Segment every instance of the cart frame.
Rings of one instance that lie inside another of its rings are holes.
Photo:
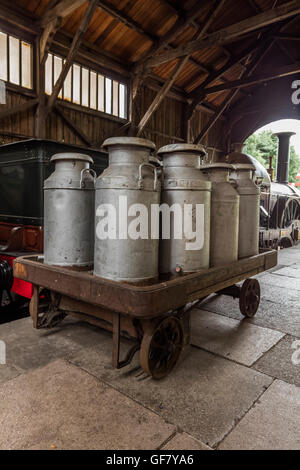
[[[213,293],[218,293],[240,298],[241,312],[246,316],[252,317],[257,311],[260,299],[259,281],[250,278],[277,265],[277,251],[272,250],[222,266],[184,275],[179,275],[173,279],[146,286],[139,286],[112,281],[94,276],[91,271],[85,271],[63,267],[44,265],[42,255],[22,256],[14,260],[14,277],[33,283],[34,291],[30,306],[30,311],[34,328],[53,327],[68,314],[113,332],[112,365],[119,369],[130,363],[135,353],[140,349],[141,364],[145,372],[157,378],[166,375],[175,364],[183,347],[189,343],[190,330],[189,313],[190,309],[198,301]],[[158,372],[159,366],[155,365],[153,372],[150,359],[154,345],[162,350],[162,342],[168,344],[168,350],[164,352],[165,357],[177,356],[168,365]],[[120,360],[120,339],[123,334],[135,339],[124,360]],[[235,285],[246,279],[242,287]]]

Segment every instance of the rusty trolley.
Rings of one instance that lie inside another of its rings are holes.
[[[57,325],[68,314],[113,332],[112,363],[114,367],[121,368],[129,364],[136,352],[140,349],[140,363],[143,370],[152,377],[158,379],[167,375],[177,362],[184,347],[189,343],[190,331],[190,310],[195,303],[213,293],[225,294],[239,299],[241,313],[247,317],[253,317],[257,311],[260,300],[260,286],[258,281],[250,277],[276,266],[277,262],[277,252],[273,250],[240,260],[229,265],[209,269],[163,281],[147,286],[139,286],[111,281],[94,276],[90,271],[44,265],[42,256],[32,255],[17,258],[14,263],[14,276],[34,284],[34,292],[30,306],[30,312],[35,328],[49,328]],[[121,334],[133,338],[134,342],[123,360],[120,359],[120,342]],[[235,284],[245,280],[241,287]]]

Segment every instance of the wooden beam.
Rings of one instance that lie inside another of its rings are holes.
[[[209,87],[204,89],[203,92],[206,95],[222,92],[226,90],[231,90],[237,88],[241,88],[250,86],[255,84],[262,83],[269,81],[287,76],[293,75],[300,72],[300,61],[296,62],[296,63],[276,69],[265,74],[256,76],[252,76],[251,78],[245,78],[238,80],[228,82],[220,85]]]
[[[119,22],[123,23],[124,24],[129,28],[134,30],[144,37],[152,42],[156,39],[156,36],[148,33],[142,28],[142,26],[122,12],[116,8],[111,4],[104,0],[98,0],[97,6],[114,18]]]
[[[36,35],[40,34],[42,30],[36,22],[32,17],[27,11],[23,9],[22,16],[19,11],[15,11],[16,5],[11,4],[15,2],[10,2],[10,5],[5,2],[4,5],[1,1],[0,10],[0,20],[10,23],[14,26],[22,29],[32,34]]]
[[[55,34],[59,28],[61,24],[61,19],[62,18],[58,17],[50,21],[45,27],[40,39],[40,55],[39,60],[41,64],[45,63],[47,58],[51,43],[53,39]]]
[[[60,2],[51,9],[47,11],[46,12],[41,19],[40,23],[42,27],[45,27],[49,22],[58,17],[64,18],[70,14],[75,10],[84,4],[87,0],[61,0]]]
[[[97,4],[97,0],[91,0],[88,5],[82,18],[78,29],[74,37],[66,60],[59,77],[53,89],[53,91],[48,101],[48,104],[46,112],[48,114],[52,109],[55,103],[67,75],[75,57],[77,53],[83,36],[89,24],[92,17]]]
[[[239,91],[238,89],[233,89],[229,94],[224,101],[217,110],[214,116],[212,116],[207,125],[203,128],[194,141],[195,144],[198,144],[206,135],[216,122],[219,119],[235,97]],[[244,76],[246,77],[251,75],[256,69],[265,56],[273,45],[273,41],[271,39],[266,46],[263,52],[258,51],[255,57],[247,68],[243,70],[240,74],[240,80]]]
[[[28,101],[27,102],[9,109],[6,108],[2,110],[0,110],[0,120],[4,119],[16,114],[24,112],[34,107],[38,104],[38,99],[36,98]]]
[[[180,73],[189,59],[189,55],[188,55],[181,58],[178,62],[171,74],[161,89],[157,94],[155,98],[146,112],[142,118],[138,126],[137,136],[140,136],[144,128],[154,112],[155,112],[165,97]],[[214,2],[213,6],[204,22],[203,26],[200,29],[195,36],[198,39],[204,35],[223,7],[226,0],[217,1],[218,5]]]
[[[194,107],[201,99],[203,95],[203,88],[204,88],[211,83],[219,79],[231,69],[248,57],[248,56],[256,51],[262,45],[261,41],[257,41],[255,44],[250,46],[238,55],[234,57],[222,67],[220,69],[213,72],[208,76],[200,86],[195,89],[189,94],[189,99],[190,97],[193,101],[190,107]]]
[[[198,0],[195,6],[182,17],[179,17],[171,29],[164,35],[156,41],[147,53],[145,57],[137,62],[135,69],[139,68],[140,64],[142,64],[150,57],[158,53],[161,49],[165,47],[187,27],[190,23],[192,21],[199,16],[200,13],[207,4],[207,0]],[[181,55],[186,55],[185,53]]]
[[[300,36],[284,34],[283,33],[279,33],[274,35],[274,39],[278,39],[290,41],[300,41]]]
[[[93,144],[86,134],[66,115],[60,106],[55,106],[54,110],[63,120],[74,133],[79,136],[79,137],[84,143],[84,144],[90,146],[88,147],[93,147]]]
[[[132,90],[133,100],[136,97],[138,88],[143,79],[148,73],[147,67],[144,67],[148,60],[164,48],[177,36],[199,15],[201,11],[207,4],[207,0],[198,0],[195,6],[183,17],[179,17],[171,29],[164,35],[153,43],[152,47],[150,49],[142,59],[136,63],[133,69],[134,78],[133,83]]]
[[[222,45],[232,41],[245,34],[262,28],[269,25],[273,24],[300,13],[300,0],[292,0],[290,2],[275,8],[251,17],[209,35],[205,39],[191,41],[174,49],[158,55],[149,59],[145,65],[147,67],[152,68],[180,57],[188,54],[192,54],[202,49],[212,46]]]

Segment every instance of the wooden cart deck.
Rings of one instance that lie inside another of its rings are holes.
[[[221,290],[273,267],[277,265],[277,251],[271,251],[238,261],[228,265],[201,271],[193,274],[179,276],[172,280],[142,287],[111,281],[93,276],[90,272],[76,271],[65,268],[45,265],[40,256],[24,256],[16,259],[14,263],[14,276],[63,295],[126,315],[142,319],[156,317],[169,311],[177,309],[189,303]]]

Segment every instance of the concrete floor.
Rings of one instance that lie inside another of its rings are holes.
[[[56,329],[35,331],[32,327],[31,318],[26,318],[0,325],[0,339],[6,343],[6,365],[0,365],[0,449],[164,449],[168,450],[247,449],[300,449],[300,246],[279,252],[279,265],[270,272],[259,275],[262,292],[261,305],[255,318],[244,320],[240,314],[237,301],[225,296],[212,296],[193,310],[192,319],[192,344],[174,371],[164,380],[154,381],[141,375],[137,356],[131,365],[119,371],[111,368],[111,334],[91,326],[68,318]],[[129,343],[122,341],[124,349]]]

